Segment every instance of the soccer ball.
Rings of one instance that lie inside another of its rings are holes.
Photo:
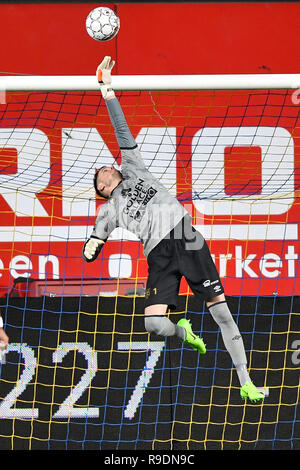
[[[120,26],[120,21],[118,17],[114,12],[114,11],[107,7],[99,7],[92,10],[87,17],[86,22],[86,28],[89,35],[94,39],[100,41],[107,41],[115,37],[119,30]]]

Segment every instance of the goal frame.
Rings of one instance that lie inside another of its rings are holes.
[[[196,74],[192,75],[114,75],[112,78],[112,86],[117,91],[174,90],[240,90],[245,89],[249,90],[270,89],[296,89],[300,88],[300,74],[294,74],[247,74],[203,75]],[[57,75],[53,76],[33,75],[19,75],[17,76],[4,76],[0,77],[0,89],[2,92],[35,91],[39,92],[46,91],[99,91],[99,86],[96,76],[84,75]]]

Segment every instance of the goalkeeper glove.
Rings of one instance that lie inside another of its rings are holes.
[[[91,262],[95,260],[98,256],[105,242],[104,241],[93,237],[86,241],[83,247],[82,254],[83,257],[86,262]]]
[[[104,99],[112,98],[116,96],[115,95],[112,85],[111,71],[115,64],[115,61],[111,60],[111,57],[107,56],[105,56],[103,60],[100,64],[97,69],[96,75],[101,88],[101,92]]]

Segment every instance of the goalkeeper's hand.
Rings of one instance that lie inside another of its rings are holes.
[[[111,56],[105,56],[103,60],[98,67],[96,73],[97,78],[100,85],[101,89],[102,96],[106,99],[114,98],[115,96],[114,90],[113,90],[112,86],[112,82],[111,71],[115,64],[115,61],[111,60]]]
[[[83,247],[82,254],[83,257],[86,262],[91,262],[95,260],[98,256],[105,243],[104,241],[93,237],[88,240],[85,243]]]

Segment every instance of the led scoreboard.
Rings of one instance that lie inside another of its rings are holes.
[[[6,324],[6,330],[12,341],[1,369],[0,449],[54,449],[119,450],[220,449],[220,445],[233,449],[240,445],[245,449],[273,444],[268,435],[278,436],[278,445],[287,445],[283,437],[291,429],[285,423],[297,423],[296,410],[299,376],[298,371],[297,350],[291,355],[286,355],[286,347],[293,348],[297,343],[297,315],[289,312],[299,310],[299,298],[295,298],[293,305],[290,299],[263,299],[258,303],[255,298],[227,298],[242,333],[252,375],[259,386],[268,386],[270,392],[264,407],[250,405],[246,407],[247,423],[243,420],[245,405],[239,394],[239,384],[229,356],[223,344],[216,324],[204,308],[192,298],[188,299],[188,317],[205,339],[208,353],[200,356],[173,337],[164,342],[161,337],[147,334],[144,327],[143,297],[114,297],[50,298],[11,298],[9,307],[1,307]],[[178,310],[172,313],[174,322],[182,318],[187,302],[187,296],[180,296]],[[280,422],[275,419],[279,412]]]

